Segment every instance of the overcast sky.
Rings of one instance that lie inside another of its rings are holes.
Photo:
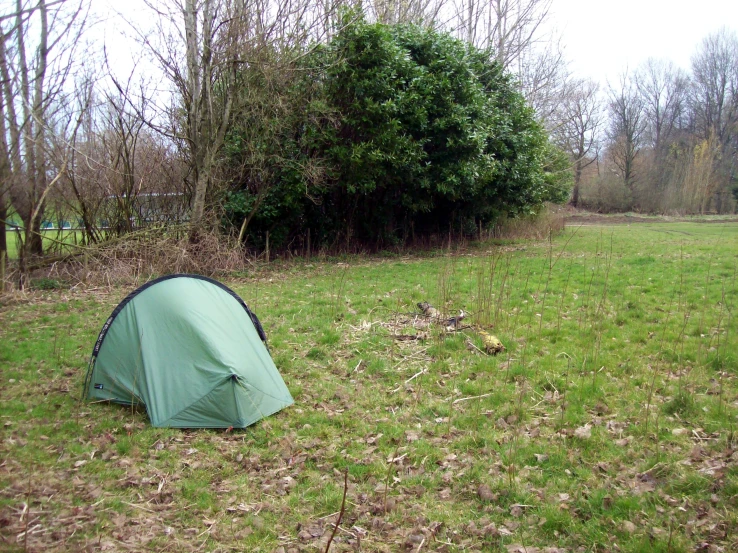
[[[733,30],[738,29],[738,0],[701,0],[694,2],[675,0],[553,0],[550,24],[561,30],[567,58],[571,61],[571,68],[575,75],[594,78],[604,84],[607,78],[613,83],[626,68],[633,69],[649,57],[670,59],[685,70],[689,69],[691,56],[705,36],[725,26]]]
[[[593,78],[603,84],[608,80],[614,84],[621,73],[627,68],[632,70],[649,57],[669,59],[687,71],[690,66],[690,58],[703,38],[724,26],[738,31],[738,0],[700,0],[696,2],[673,0],[553,0],[548,26],[560,33],[570,67],[575,76]],[[126,64],[125,59],[130,57],[131,42],[116,38],[127,25],[114,16],[109,16],[107,22],[95,31],[96,36],[104,35],[109,46],[123,68]],[[131,19],[146,22],[152,16],[141,0],[94,0],[98,8],[108,5],[110,14],[120,9]]]

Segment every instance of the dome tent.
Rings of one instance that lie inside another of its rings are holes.
[[[89,400],[106,400],[127,405],[144,404],[153,426],[191,428],[243,428],[292,404],[293,400],[266,347],[266,337],[259,321],[237,294],[219,282],[197,275],[173,274],[148,282],[127,296],[115,309],[102,328],[94,347],[83,391]]]

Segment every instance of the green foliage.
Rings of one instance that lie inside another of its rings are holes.
[[[473,233],[480,223],[490,223],[501,215],[533,214],[545,202],[566,200],[570,183],[565,156],[549,144],[530,107],[489,52],[479,50],[446,34],[414,26],[388,26],[358,21],[344,27],[330,43],[303,57],[288,79],[267,79],[263,74],[244,77],[254,108],[241,118],[227,141],[228,166],[240,175],[230,179],[237,189],[226,196],[226,225],[239,226],[248,218],[249,239],[257,245],[268,230],[276,246],[312,231],[315,245],[358,242],[375,246],[390,245],[416,234],[456,232]]]
[[[682,416],[692,414],[695,410],[695,402],[693,396],[687,391],[681,390],[670,400],[664,404],[663,408],[664,412],[670,415],[678,414]]]
[[[34,279],[32,281],[32,287],[37,290],[55,290],[65,288],[64,284],[57,280],[52,278],[43,277]]]
[[[545,201],[553,203],[565,203],[568,199],[574,183],[574,179],[571,169],[571,163],[566,153],[549,142],[546,145],[546,149],[544,161]]]

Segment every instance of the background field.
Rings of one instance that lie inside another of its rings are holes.
[[[550,242],[490,244],[427,258],[393,257],[273,265],[229,282],[264,322],[273,357],[296,401],[294,406],[241,432],[187,431],[151,428],[145,412],[79,401],[88,356],[101,325],[129,288],[54,291],[7,298],[0,309],[0,459],[0,548],[23,550],[324,551],[340,509],[345,471],[349,472],[345,511],[331,551],[535,551],[733,551],[737,549],[738,455],[734,430],[738,405],[736,324],[738,225],[682,223],[571,227]],[[475,327],[452,332],[418,318],[418,301],[427,301],[452,315],[461,308],[470,314],[464,322],[497,334],[508,350],[488,357]]]
[[[43,230],[42,232],[44,247],[47,250],[54,245],[57,249],[67,247],[57,243],[58,241],[70,244],[75,244],[82,239],[83,231],[67,230],[59,231],[55,229],[51,230]],[[18,243],[15,231],[6,231],[6,236],[8,249],[7,253],[9,260],[18,259]]]

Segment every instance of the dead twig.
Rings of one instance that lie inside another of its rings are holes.
[[[406,380],[403,385],[406,385],[410,382],[423,374],[427,373],[427,368],[423,368],[423,369]],[[401,388],[401,386],[399,386],[391,391],[394,393],[398,392]]]
[[[458,400],[453,401],[452,405],[455,405],[462,402],[475,399],[479,399],[490,396],[493,394],[491,393],[482,394],[482,395],[466,397],[457,399]]]
[[[420,355],[426,352],[430,347],[431,346],[429,346],[417,351],[403,357],[397,364],[393,366],[392,370],[394,370],[398,368],[402,363],[408,360],[415,358]]]
[[[156,512],[152,510],[142,506],[127,502],[123,501],[122,502],[122,503],[131,507],[139,509],[150,513]]]
[[[348,469],[346,469],[344,473],[344,487],[342,501],[340,510],[338,518],[336,521],[333,531],[327,543],[326,548],[324,553],[328,553],[332,542],[334,537],[341,522],[345,511],[345,507],[348,484]]]
[[[466,340],[467,346],[471,347],[480,353],[486,356],[490,356],[487,352],[482,350],[476,346],[468,336],[464,333],[464,334],[467,338],[467,342]]]

